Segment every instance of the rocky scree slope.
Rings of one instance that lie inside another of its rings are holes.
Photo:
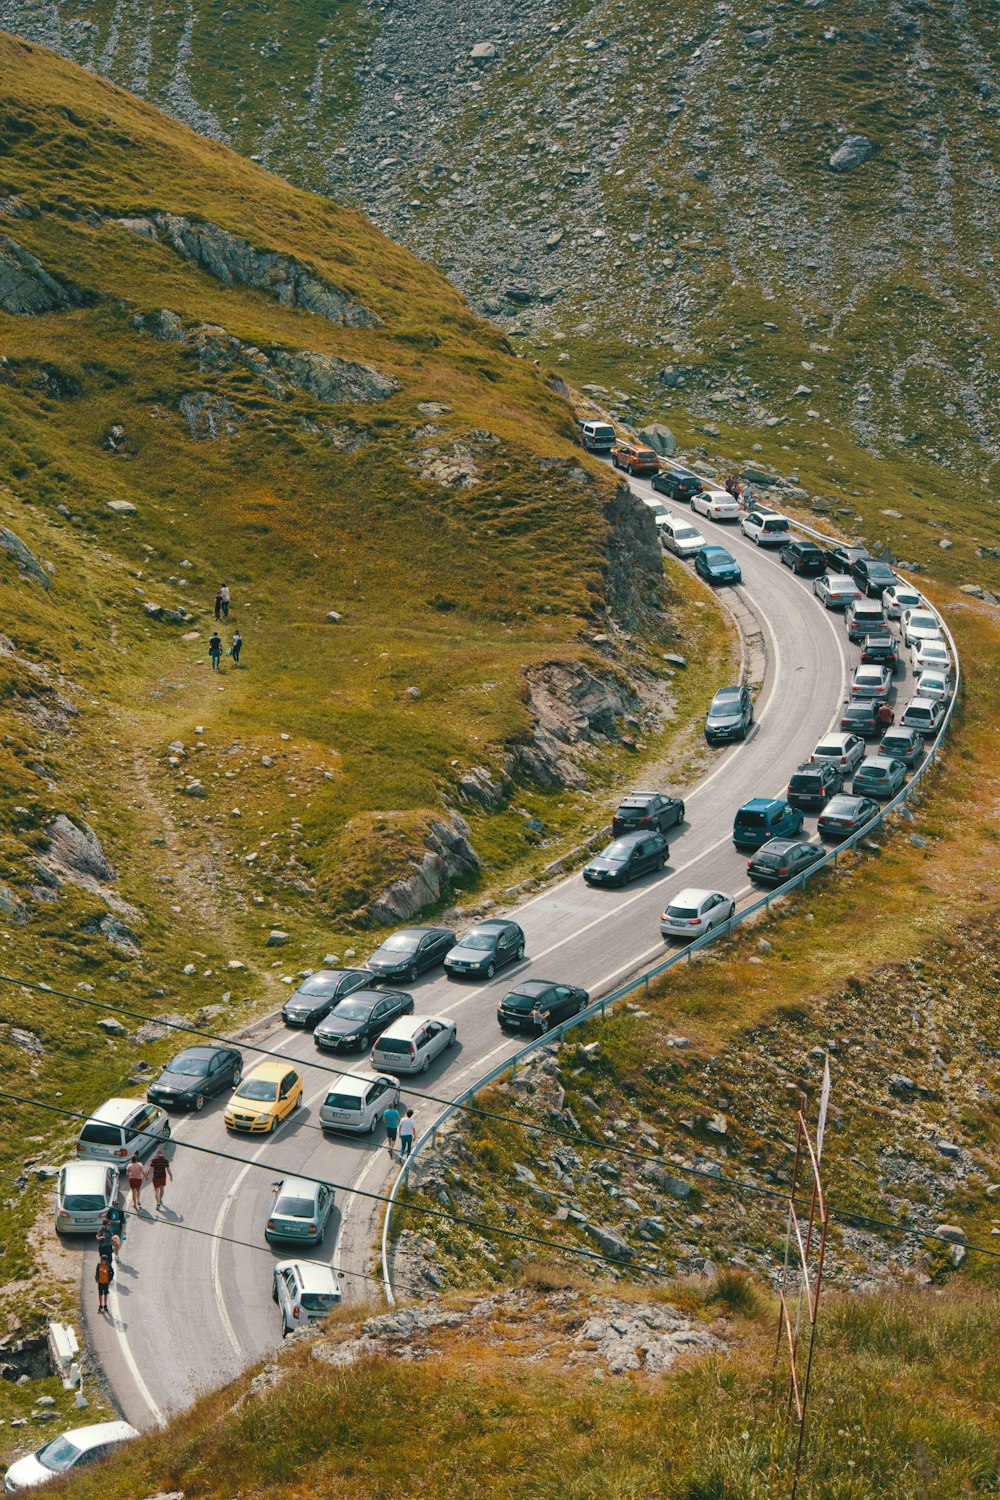
[[[877,14],[862,3],[727,0],[714,6],[521,1],[453,8],[434,0],[309,9],[309,14],[215,12],[193,0],[184,11],[132,1],[0,0],[0,23],[49,43],[308,185],[356,199],[389,234],[434,260],[481,310],[581,382],[598,383],[625,417],[663,413],[759,447],[773,459],[790,448],[818,482],[894,490],[888,508],[941,521],[989,544],[979,504],[970,509],[963,484],[990,485],[1000,456],[995,363],[987,355],[999,332],[995,267],[1000,71],[994,7],[985,0],[944,8],[900,0]]]
[[[418,869],[424,882],[413,909],[489,877],[474,846],[494,812],[461,796],[462,778],[510,764],[495,806],[504,806],[533,773],[532,679],[566,683],[566,767],[596,768],[630,713],[660,715],[664,678],[650,645],[671,628],[660,560],[648,515],[575,448],[567,405],[435,274],[353,212],[302,192],[44,50],[0,36],[0,602],[0,916],[0,969],[157,1018],[145,1023],[6,986],[0,1001],[0,1057],[5,1077],[73,1111],[143,1084],[177,1043],[162,1021],[192,1016],[231,1031],[265,1000],[273,1004],[336,943],[347,961],[374,939],[351,928],[396,918],[378,899]],[[5,1104],[0,1165],[8,1184],[0,1211],[3,1299],[11,1317],[34,1321],[53,1309],[28,1233],[74,1125]],[[223,579],[233,590],[225,643],[238,625],[245,643],[240,666],[208,671],[213,595]]]

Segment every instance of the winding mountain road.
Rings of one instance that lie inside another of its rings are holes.
[[[288,1030],[276,1017],[259,1027],[254,1040],[302,1064],[305,1106],[274,1137],[257,1140],[230,1137],[223,1126],[223,1099],[174,1124],[174,1177],[164,1214],[132,1219],[108,1319],[100,1319],[92,1307],[93,1259],[84,1254],[83,1284],[88,1341],[126,1418],[141,1428],[162,1421],[280,1344],[280,1323],[271,1298],[272,1264],[296,1251],[268,1248],[262,1234],[274,1181],[285,1173],[302,1173],[354,1188],[383,1193],[395,1170],[385,1149],[360,1140],[325,1137],[318,1128],[318,1112],[334,1061],[316,1050],[310,1034]],[[414,1084],[418,1090],[452,1098],[524,1042],[498,1032],[495,1003],[516,978],[530,973],[586,986],[595,999],[666,952],[657,924],[666,897],[687,884],[717,887],[747,899],[746,860],[730,843],[734,810],[751,795],[783,793],[789,775],[837,719],[858,652],[848,644],[842,616],[827,614],[811,596],[811,587],[742,537],[737,528],[695,518],[702,532],[737,555],[745,573],[741,594],[761,624],[768,663],[749,740],[725,750],[695,786],[684,789],[688,821],[670,834],[671,856],[665,871],[617,892],[588,889],[577,870],[511,911],[527,933],[527,958],[488,983],[456,983],[428,976],[413,986],[418,1012],[447,1013],[458,1020],[458,1044]],[[325,1243],[310,1253],[343,1269],[345,1299],[377,1294],[374,1264],[372,1250],[381,1204],[338,1190]],[[244,1165],[183,1150],[186,1141],[241,1157]],[[435,1117],[436,1105],[416,1103],[418,1133]],[[897,704],[908,697],[908,676],[900,672],[893,691]],[[642,481],[632,481],[639,495],[652,493]]]

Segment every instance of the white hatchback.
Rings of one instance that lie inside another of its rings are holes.
[[[284,1336],[319,1321],[341,1302],[342,1294],[337,1273],[326,1263],[308,1260],[291,1260],[278,1263],[274,1268],[272,1297],[281,1312]]]
[[[818,743],[814,751],[809,758],[811,763],[827,762],[844,773],[844,778],[848,779],[864,758],[866,753],[865,741],[859,736],[849,733],[831,733]]]
[[[931,639],[943,639],[940,623],[935,615],[926,607],[906,609],[901,616],[901,628],[905,644],[911,648],[920,641]]]
[[[908,609],[926,607],[925,602],[922,595],[910,585],[899,583],[885,590],[882,595],[882,605],[888,619],[900,619],[904,611]]]
[[[376,1040],[371,1053],[372,1066],[390,1073],[426,1073],[433,1059],[454,1044],[457,1038],[457,1028],[454,1022],[443,1017],[409,1015],[398,1019]]]
[[[660,919],[660,931],[663,936],[681,938],[690,941],[730,919],[735,913],[736,901],[731,895],[717,891],[698,888],[686,888],[670,900]]]
[[[931,638],[919,642],[911,649],[911,663],[914,673],[918,675],[926,669],[947,670],[951,668],[951,658],[947,645],[943,639]]]
[[[396,1079],[373,1073],[346,1073],[333,1078],[319,1113],[321,1128],[325,1131],[344,1131],[352,1133],[368,1133],[373,1131],[388,1108],[399,1103],[399,1086]]]
[[[5,1473],[5,1489],[8,1494],[47,1484],[55,1478],[111,1455],[122,1442],[138,1437],[138,1431],[125,1421],[111,1421],[74,1429],[55,1437],[33,1453],[18,1460]]]
[[[88,1233],[94,1235],[101,1226],[103,1216],[117,1200],[119,1185],[119,1171],[117,1167],[97,1161],[81,1161],[64,1164],[59,1170],[56,1187],[55,1228],[58,1234]]]

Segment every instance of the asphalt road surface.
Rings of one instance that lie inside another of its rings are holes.
[[[317,1113],[336,1062],[316,1049],[310,1034],[286,1029],[279,1020],[258,1032],[259,1042],[303,1063],[304,1106],[270,1138],[231,1137],[223,1126],[224,1097],[210,1102],[201,1114],[174,1118],[174,1175],[163,1213],[131,1218],[121,1266],[110,1297],[111,1318],[97,1317],[92,1251],[83,1254],[83,1291],[88,1339],[125,1418],[142,1429],[163,1420],[281,1344],[280,1320],[271,1295],[274,1262],[303,1252],[266,1245],[263,1234],[273,1183],[284,1174],[304,1173],[340,1185],[324,1244],[306,1253],[342,1268],[345,1299],[378,1295],[377,1265],[372,1249],[382,1205],[350,1195],[342,1186],[384,1192],[396,1170],[385,1148],[383,1131],[363,1141],[322,1135]],[[736,526],[692,517],[706,538],[728,546],[744,567],[742,594],[761,623],[768,663],[749,740],[721,751],[697,785],[683,789],[688,820],[669,834],[670,858],[666,869],[619,891],[589,889],[577,870],[511,911],[527,933],[527,957],[486,984],[426,976],[412,986],[418,1013],[447,1014],[458,1021],[458,1043],[413,1084],[419,1090],[451,1098],[525,1042],[499,1033],[495,1004],[515,979],[528,975],[583,985],[594,999],[667,953],[657,925],[666,898],[686,885],[712,887],[753,900],[746,878],[746,858],[730,843],[734,811],[750,796],[783,794],[789,775],[835,722],[859,653],[848,643],[842,615],[826,613],[811,596],[811,581],[794,578],[771,553],[746,542]],[[238,1156],[240,1164],[183,1150],[185,1140]],[[906,703],[911,679],[900,670],[893,692],[898,711]],[[416,1103],[418,1134],[433,1120],[437,1106]],[[367,1067],[367,1058],[352,1057],[343,1067]],[[803,836],[815,833],[815,817],[807,817]],[[647,483],[632,481],[635,491],[653,495]],[[689,507],[672,503],[668,508],[682,515]]]

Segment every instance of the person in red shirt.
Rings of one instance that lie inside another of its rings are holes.
[[[132,1208],[138,1212],[140,1206],[140,1194],[144,1179],[144,1170],[138,1154],[134,1152],[126,1170],[126,1177],[131,1194]]]

